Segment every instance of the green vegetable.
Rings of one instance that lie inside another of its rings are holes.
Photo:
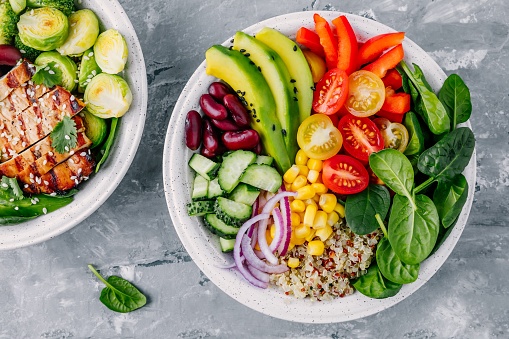
[[[414,64],[414,73],[410,70],[404,61],[401,61],[400,65],[417,91],[419,96],[415,98],[415,95],[411,96],[415,99],[414,106],[415,111],[421,115],[428,125],[431,131],[435,134],[440,134],[448,131],[450,127],[450,120],[445,108],[434,92],[431,89],[418,65]]]
[[[118,118],[124,115],[129,109],[133,99],[132,93],[127,83],[121,76],[102,73],[92,78],[92,79],[87,86],[84,95],[84,99],[87,103],[87,108],[89,112],[100,118],[106,119],[109,118]]]
[[[56,62],[51,62],[46,65],[40,66],[36,66],[36,71],[32,78],[33,82],[38,85],[44,85],[49,88],[50,88],[61,83],[62,80],[59,72],[58,74],[57,71]]]
[[[108,128],[107,129],[107,124],[105,120],[97,117],[85,110],[79,113],[82,115],[85,128],[85,132],[87,136],[92,142],[92,144],[90,148],[94,148],[98,146],[103,142],[106,137]]]
[[[21,13],[26,7],[26,0],[9,0],[9,2],[14,12],[17,14]]]
[[[468,184],[465,178],[462,174],[458,174],[451,182],[440,182],[434,192],[433,196],[433,200],[436,206],[442,224],[444,228],[450,227],[458,217],[468,197]]]
[[[470,96],[470,92],[468,88],[461,78],[461,77],[456,74],[451,74],[445,81],[438,95],[440,100],[444,106],[451,121],[451,129],[455,129],[457,124],[466,122],[470,117],[472,110],[472,105]]]
[[[75,10],[74,1],[75,0],[27,0],[27,7],[32,8],[48,7],[55,8],[61,11],[67,16],[68,16]]]
[[[417,195],[413,201],[405,196],[399,195],[395,195],[393,199],[393,204],[390,215],[388,229],[388,238],[393,249],[398,257],[405,263],[411,265],[417,264],[426,259],[433,249],[437,239],[440,225],[438,213],[435,206],[429,197],[422,195]]]
[[[80,56],[88,49],[93,47],[99,34],[99,22],[96,15],[90,9],[82,9],[73,13],[68,17],[69,25],[71,28],[68,36],[66,40],[57,50],[61,55]]]
[[[372,298],[381,299],[391,297],[398,293],[402,286],[401,284],[394,283],[384,278],[381,273],[376,263],[372,263],[368,269],[367,273],[358,278],[353,283],[354,288],[364,295]]]
[[[67,17],[59,10],[49,7],[44,7],[28,11],[21,15],[17,25],[21,41],[26,45],[35,49],[43,51],[51,51],[62,45],[67,38],[68,34],[69,26]]]
[[[100,300],[104,305],[115,312],[126,313],[130,312],[142,307],[146,304],[146,298],[134,285],[122,278],[117,276],[111,276],[106,280],[101,276],[93,266],[89,264],[88,267],[100,281],[104,283],[107,286],[101,291]]]
[[[382,219],[385,219],[390,207],[390,195],[387,189],[381,185],[370,184],[366,189],[359,193],[347,196],[345,207],[346,221],[352,231],[357,234],[362,235],[370,233],[376,230],[379,226],[375,217],[378,213]]]
[[[110,29],[101,33],[98,37],[93,48],[94,48],[95,60],[103,72],[111,74],[117,74],[123,70],[127,61],[128,55],[128,46],[123,36],[115,29]]]
[[[108,157],[110,152],[111,148],[113,145],[118,124],[120,118],[112,118],[111,121],[110,127],[110,131],[108,137],[105,142],[101,147],[99,154],[102,155],[96,166],[95,171],[97,173],[102,165],[104,164]]]
[[[79,81],[78,86],[78,90],[80,93],[84,93],[87,86],[91,81],[93,77],[94,77],[102,72],[95,60],[93,49],[89,49],[84,52],[79,69],[78,78]]]
[[[54,128],[50,135],[52,142],[52,146],[57,152],[61,154],[68,153],[71,149],[75,147],[77,143],[77,131],[75,122],[69,116],[65,116]]]
[[[393,249],[388,239],[385,237],[378,242],[376,253],[376,260],[380,271],[385,278],[395,283],[402,284],[406,284],[414,282],[418,277],[420,266],[419,264],[409,265],[400,260]]]
[[[38,70],[42,67],[46,72],[46,68],[49,67],[47,71],[48,75],[54,73],[54,74],[58,80],[57,84],[60,85],[69,91],[73,91],[76,87],[76,79],[77,67],[74,61],[70,58],[66,56],[61,55],[55,51],[50,52],[44,52],[39,55],[35,61],[36,66],[40,66]],[[51,86],[47,85],[49,87],[53,87]]]
[[[17,30],[16,25],[19,19],[17,15],[13,10],[9,1],[4,0],[0,2],[0,45],[7,44],[11,44],[14,36],[15,36]]]
[[[412,112],[407,112],[404,117],[403,124],[406,127],[409,134],[409,141],[407,147],[403,153],[408,156],[409,155],[417,155],[421,154],[425,147],[424,142],[424,138],[421,127],[416,114]]]
[[[23,43],[20,38],[17,34],[14,39],[14,45],[20,52],[24,58],[26,58],[32,62],[34,62],[38,56],[43,52],[38,50],[37,50],[24,44]]]

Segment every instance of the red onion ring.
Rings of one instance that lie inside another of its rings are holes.
[[[276,228],[275,231],[274,238],[269,246],[269,249],[273,252],[278,248],[284,239],[283,239],[286,235],[286,225],[284,224],[283,217],[280,210],[276,207],[273,211],[272,213],[273,213],[274,224]]]
[[[289,198],[285,196],[280,202],[280,207],[282,211],[283,220],[285,223],[285,232],[283,240],[277,250],[281,256],[286,255],[289,245],[291,237],[292,228],[291,227],[291,212]]]
[[[270,265],[258,258],[251,247],[250,243],[250,238],[244,235],[241,242],[241,247],[244,253],[245,258],[248,264],[259,270],[263,272],[272,274],[275,273],[282,273],[288,271],[289,267],[285,264],[274,265]]]
[[[247,268],[254,277],[259,280],[263,282],[267,282],[268,283],[270,279],[270,274],[264,272],[259,270],[256,268],[250,265],[247,265]]]

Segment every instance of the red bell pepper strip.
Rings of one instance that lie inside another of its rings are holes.
[[[401,44],[404,39],[405,33],[403,32],[396,32],[394,33],[390,33],[378,35],[366,41],[363,45],[359,50],[359,64],[362,65],[373,61],[380,57],[384,51],[388,49],[397,45]]]
[[[398,114],[387,112],[382,109],[376,113],[376,116],[382,117],[386,118],[392,122],[402,123],[404,116],[404,114]]]
[[[387,87],[386,92],[385,99],[381,109],[382,110],[390,113],[402,115],[410,110],[411,95],[403,92],[399,93],[395,93],[395,92],[391,87]]]
[[[320,43],[324,50],[326,62],[328,70],[336,68],[337,64],[338,51],[337,50],[337,39],[333,34],[329,24],[326,19],[322,18],[319,14],[315,13],[313,17],[315,24],[315,29],[320,39]]]
[[[338,41],[338,53],[337,68],[342,69],[349,75],[358,69],[358,63],[357,58],[358,50],[357,39],[353,30],[346,16],[341,16],[331,21],[335,25]]]
[[[402,86],[402,77],[400,73],[395,69],[392,69],[388,70],[384,78],[382,78],[385,87],[390,87],[395,91],[401,88]]]
[[[402,43],[391,49],[389,51],[382,55],[376,60],[362,68],[363,69],[374,73],[381,78],[385,76],[388,70],[395,68],[404,57],[404,52]]]
[[[314,53],[318,55],[324,59],[325,55],[322,45],[320,43],[320,39],[318,35],[313,31],[305,27],[301,27],[297,32],[296,37],[296,42],[306,47]]]

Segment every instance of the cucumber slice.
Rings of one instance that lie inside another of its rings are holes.
[[[281,187],[282,183],[282,178],[275,168],[267,165],[252,164],[247,168],[242,176],[240,181],[258,188],[264,190],[274,193]]]
[[[252,207],[241,203],[236,202],[226,198],[220,197],[216,199],[215,208],[215,212],[217,217],[224,222],[229,225],[239,227],[247,220],[251,217]]]
[[[232,252],[234,248],[235,243],[235,239],[227,239],[220,237],[219,236],[220,247],[222,251],[222,252],[226,253],[228,252]]]
[[[237,150],[225,157],[223,157],[223,161],[220,167],[218,172],[219,184],[223,190],[229,193],[237,186],[243,173],[249,165],[256,161],[256,154],[249,151]]]
[[[213,200],[204,200],[200,201],[195,201],[191,202],[186,205],[187,207],[188,215],[191,216],[202,216],[206,214],[213,213],[214,213],[214,209],[215,201]]]
[[[271,166],[274,160],[275,159],[269,156],[259,155],[257,158],[256,163],[259,164],[263,164]]]
[[[79,113],[83,116],[83,121],[85,128],[85,133],[88,138],[93,142],[90,148],[94,148],[102,144],[106,137],[108,130],[108,128],[105,120],[94,115],[85,110]]]
[[[236,235],[238,232],[239,228],[228,225],[222,221],[214,214],[206,214],[204,218],[205,224],[208,229],[213,233],[223,238],[228,239],[235,239]]]
[[[233,200],[233,201],[251,206],[252,206],[260,193],[259,189],[247,184],[241,183],[230,193],[229,199]]]
[[[199,200],[206,199],[207,197],[208,188],[209,182],[204,178],[202,176],[198,174],[195,178],[193,184],[193,190],[191,196],[192,200]]]
[[[209,182],[208,193],[208,198],[211,199],[213,198],[222,196],[224,193],[220,186],[218,182],[218,178],[216,176],[216,178]]]
[[[216,173],[220,165],[217,163],[195,152],[188,163],[191,168],[196,172],[206,179],[210,181],[216,176]]]

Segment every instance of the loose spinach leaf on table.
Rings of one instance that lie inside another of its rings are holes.
[[[135,310],[145,305],[146,303],[146,297],[133,285],[121,277],[115,276],[111,276],[106,280],[98,273],[92,265],[88,265],[89,269],[93,272],[95,276],[107,286],[102,291],[100,297],[100,301],[111,310],[122,313],[127,313]]]
[[[364,295],[372,298],[381,299],[391,297],[398,293],[402,286],[401,284],[394,283],[384,278],[381,273],[376,263],[372,263],[368,269],[367,273],[356,279],[353,283],[354,288],[358,291]]]
[[[472,111],[472,106],[470,92],[463,80],[456,74],[451,74],[445,81],[438,95],[440,100],[444,106],[451,121],[451,130],[455,128],[457,124],[466,122],[470,118]]]
[[[453,224],[460,214],[468,196],[468,184],[465,177],[461,174],[459,174],[450,182],[440,182],[434,192],[433,196],[433,200],[436,206],[442,224],[444,228],[448,228]]]
[[[385,278],[395,283],[402,284],[406,284],[414,282],[417,278],[419,273],[420,264],[409,265],[401,261],[393,249],[388,239],[385,237],[378,242],[376,253],[376,260],[380,271]]]
[[[410,201],[412,198],[411,193],[414,182],[414,172],[410,161],[400,152],[394,149],[385,149],[370,155],[369,162],[370,167],[377,177],[381,179],[385,184],[397,194],[407,196]]]
[[[345,207],[346,221],[352,231],[357,234],[364,235],[372,232],[379,228],[375,215],[379,214],[384,220],[389,210],[390,204],[390,195],[387,189],[381,185],[370,184],[366,189],[359,193],[347,196]]]

